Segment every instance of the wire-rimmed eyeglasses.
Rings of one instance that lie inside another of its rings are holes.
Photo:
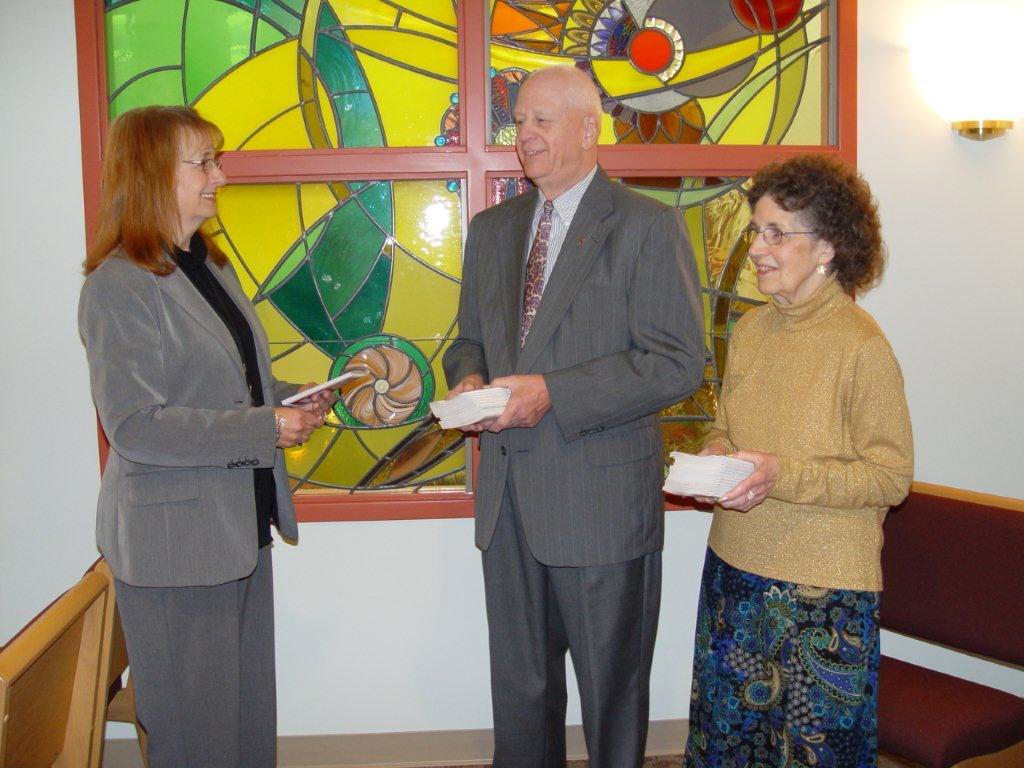
[[[818,233],[814,230],[800,231],[784,231],[773,225],[769,225],[761,229],[759,229],[753,225],[749,225],[741,231],[742,236],[748,245],[753,243],[756,239],[758,235],[762,235],[767,245],[774,246],[779,245],[782,241],[784,237],[792,235],[814,235]]]
[[[210,173],[221,168],[223,164],[219,158],[206,158],[201,160],[182,160],[183,163],[192,165],[203,170],[205,173]]]

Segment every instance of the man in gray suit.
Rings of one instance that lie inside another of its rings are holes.
[[[704,370],[703,328],[693,254],[678,212],[611,182],[596,164],[601,100],[588,75],[567,66],[536,71],[521,88],[515,107],[517,151],[526,174],[539,188],[476,215],[470,226],[465,252],[458,335],[443,360],[452,395],[490,385],[508,388],[512,394],[502,415],[469,428],[481,434],[481,462],[476,495],[476,544],[482,551],[490,645],[496,767],[565,765],[565,652],[570,650],[577,675],[591,767],[640,766],[646,742],[650,672],[660,601],[663,513],[661,439],[656,412],[695,390]]]

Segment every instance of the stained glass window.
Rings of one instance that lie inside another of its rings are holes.
[[[294,489],[321,493],[300,496],[300,519],[353,519],[349,512],[303,512],[302,498],[326,510],[340,497],[346,509],[409,498],[443,516],[471,514],[471,467],[461,434],[439,430],[425,405],[447,391],[439,359],[454,335],[466,222],[483,208],[528,189],[514,152],[513,110],[520,86],[529,72],[549,64],[571,64],[589,73],[602,93],[601,163],[609,174],[643,193],[681,209],[694,244],[708,332],[706,377],[700,391],[662,414],[666,449],[693,449],[713,417],[731,324],[761,300],[738,233],[750,216],[742,193],[748,176],[765,161],[812,147],[853,159],[855,115],[843,102],[855,92],[852,49],[842,43],[857,30],[854,7],[834,0],[230,0],[75,0],[78,22],[86,27],[79,50],[83,104],[97,104],[95,124],[83,120],[85,183],[98,188],[99,144],[108,120],[132,107],[155,103],[192,105],[225,131],[225,169],[231,182],[219,195],[219,214],[210,229],[234,263],[270,337],[276,376],[297,381],[322,380],[344,371],[352,374],[328,423],[306,445],[286,453]],[[380,489],[444,491],[381,497]],[[89,61],[105,61],[104,72],[90,75]],[[95,196],[86,196],[87,217],[92,219]],[[394,513],[366,512],[374,520]]]
[[[110,116],[140,105],[155,104],[191,104],[226,131],[226,149],[288,149],[344,147],[429,146],[457,141],[458,127],[452,107],[458,103],[458,60],[456,10],[453,0],[420,0],[413,2],[369,0],[106,0],[107,79]]]
[[[799,2],[795,0],[605,0],[547,1],[490,0],[491,141],[496,144],[514,144],[511,109],[520,82],[531,70],[555,64],[571,64],[591,74],[602,95],[605,111],[600,139],[602,144],[783,144],[820,145],[830,143],[830,2]]]

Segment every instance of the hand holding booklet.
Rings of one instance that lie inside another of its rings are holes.
[[[508,388],[495,387],[473,390],[462,393],[448,400],[434,401],[430,403],[431,412],[439,419],[442,429],[455,429],[499,416],[503,412],[511,393]]]
[[[720,455],[698,456],[677,452],[671,452],[670,457],[674,459],[662,490],[668,493],[686,497],[702,496],[718,499],[755,471],[754,464],[747,461]]]

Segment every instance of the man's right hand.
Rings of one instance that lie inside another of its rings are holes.
[[[483,376],[479,374],[469,374],[460,381],[456,386],[449,390],[445,400],[450,399],[464,392],[476,390],[484,388],[487,384]],[[458,429],[466,433],[478,433],[486,430],[489,425],[495,420],[493,418],[473,424],[463,426]]]

